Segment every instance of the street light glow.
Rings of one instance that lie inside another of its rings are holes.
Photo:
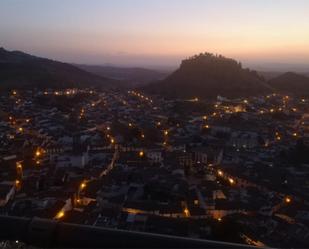
[[[82,190],[86,188],[86,183],[84,181],[82,184],[81,182],[80,189]]]
[[[235,183],[234,179],[230,178],[229,179],[230,184],[234,184]]]
[[[22,167],[22,166],[21,162],[17,162],[16,165],[17,169],[21,169]]]
[[[186,217],[190,216],[190,214],[188,208],[185,208],[184,211],[184,213]]]
[[[286,203],[291,203],[291,198],[290,197],[286,197],[285,200]]]
[[[62,211],[62,210],[58,212],[55,218],[58,219],[59,219],[63,218],[65,214],[64,211]]]

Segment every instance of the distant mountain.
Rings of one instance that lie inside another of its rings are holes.
[[[284,73],[286,72],[274,71],[258,71],[258,74],[265,78],[268,82],[270,80],[278,77]],[[302,75],[309,76],[309,73],[301,72],[296,72],[297,74]]]
[[[59,88],[72,87],[106,86],[110,86],[116,82],[107,78],[98,76],[82,70],[70,64],[60,62],[34,56],[18,51],[8,51],[3,48],[0,48],[0,88],[24,88],[35,87],[42,88],[55,87]]]
[[[269,80],[277,77],[283,73],[281,72],[265,71],[258,71],[258,74],[264,78],[264,79],[268,81]]]
[[[118,67],[110,66],[88,65],[75,65],[81,69],[100,76],[105,76],[114,79],[122,81],[126,81],[128,85],[132,87],[135,86],[139,86],[147,84],[147,83],[160,80],[166,77],[169,74],[166,72],[162,72],[143,68],[133,67],[135,68]]]
[[[179,69],[163,80],[152,84],[143,88],[143,90],[153,93],[162,94],[171,97],[203,97],[214,98],[218,95],[229,97],[235,97],[255,95],[266,93],[271,91],[270,87],[266,84],[265,80],[254,71],[250,71],[249,69],[243,69],[241,64],[232,59],[226,58],[221,55],[217,56],[208,53],[204,53],[182,61]]]
[[[309,95],[309,77],[306,76],[301,74],[297,74],[292,72],[287,72],[269,81],[269,85],[281,92],[290,94],[305,95]]]
[[[272,63],[268,62],[258,63],[246,62],[246,66],[257,71],[268,72],[279,72],[283,73],[286,72],[291,71],[302,74],[305,72],[308,72],[309,68],[309,64],[307,63]]]

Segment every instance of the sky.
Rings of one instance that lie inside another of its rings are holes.
[[[131,66],[173,66],[179,64],[180,60],[189,56],[202,52],[218,53],[248,63],[257,63],[261,65],[269,63],[296,64],[309,64],[309,0],[304,0],[0,0],[0,46],[10,50],[21,50],[35,55],[68,62],[88,64],[108,64]]]

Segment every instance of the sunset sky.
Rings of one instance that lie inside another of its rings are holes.
[[[100,64],[109,63],[121,65],[137,65],[141,66],[160,65],[177,65],[182,58],[204,51],[221,54],[247,62],[261,63],[268,62],[293,63],[309,63],[309,0],[303,0],[130,0],[0,0],[0,46],[10,50],[20,50],[37,55],[69,62],[93,64]]]

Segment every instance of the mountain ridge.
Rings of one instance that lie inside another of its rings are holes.
[[[32,87],[43,88],[51,88],[55,87],[60,88],[73,87],[112,86],[116,81],[110,79],[92,74],[76,67],[68,63],[66,63],[39,57],[19,51],[10,51],[0,48],[0,88],[28,88]]]
[[[146,68],[138,67],[125,67],[110,65],[92,65],[78,64],[74,64],[81,69],[100,76],[104,76],[113,79],[127,82],[128,86],[134,87],[144,85],[157,80],[161,80],[169,74],[166,72]]]
[[[309,95],[309,77],[305,75],[292,72],[287,72],[283,74],[282,74],[277,77],[270,80],[269,79],[269,84],[276,89],[281,92],[290,94],[292,93],[298,95]]]

